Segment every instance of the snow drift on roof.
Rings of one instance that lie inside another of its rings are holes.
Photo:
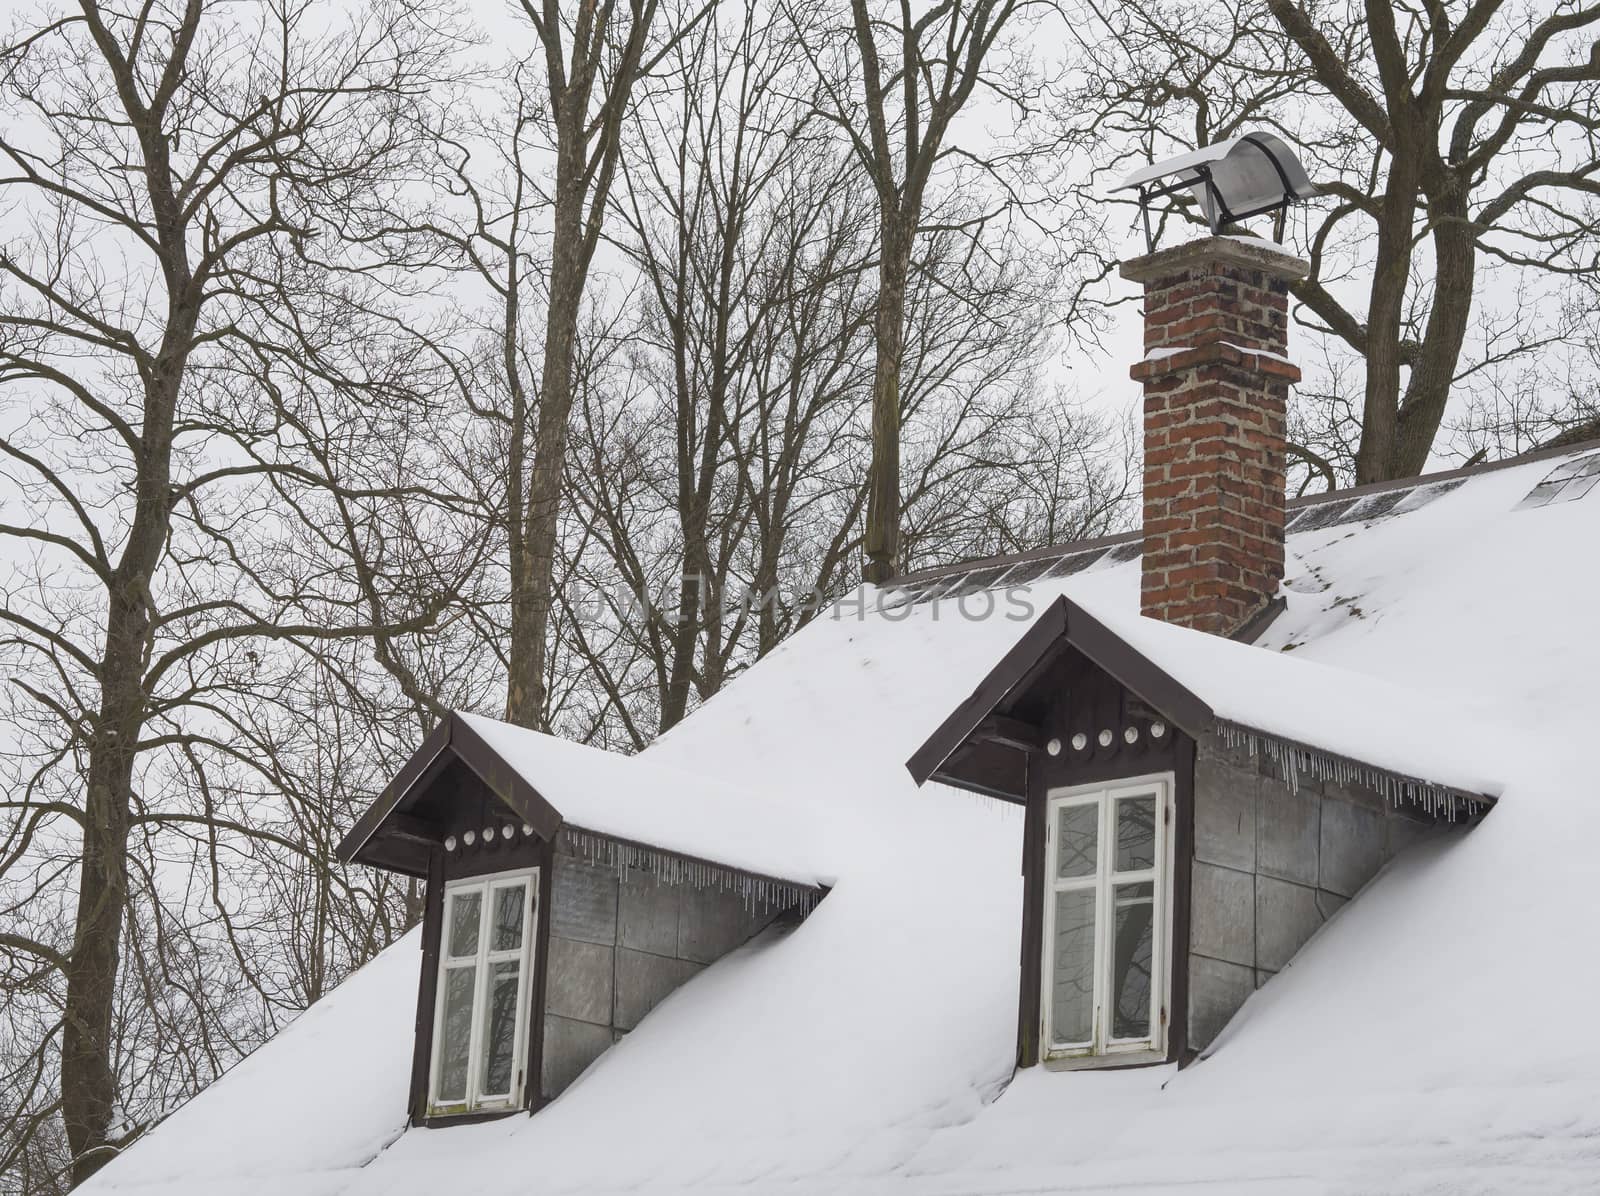
[[[1097,605],[1090,613],[1210,707],[1218,720],[1360,763],[1397,776],[1416,779],[1464,793],[1499,797],[1512,763],[1505,759],[1505,742],[1480,712],[1454,694],[1396,682],[1288,654],[1270,651],[1145,617],[1129,615]]]
[[[919,792],[902,764],[1016,639],[1020,624],[911,610],[900,620],[820,617],[647,750],[644,761],[719,778],[773,818],[809,818],[839,879],[831,894],[794,933],[732,954],[678,990],[539,1116],[435,1131],[403,1129],[419,951],[403,940],[83,1187],[169,1196],[321,1196],[637,1192],[851,1194],[1057,1192],[1388,1194],[1594,1193],[1600,1169],[1600,1039],[1590,1032],[1600,957],[1591,947],[1600,910],[1592,844],[1600,840],[1600,783],[1591,742],[1600,719],[1600,643],[1593,612],[1600,581],[1600,498],[1513,511],[1551,462],[1480,475],[1406,517],[1290,535],[1287,608],[1260,647],[1421,691],[1462,693],[1508,744],[1505,800],[1471,832],[1403,854],[1245,1004],[1207,1060],[1183,1071],[1032,1073],[1011,1082],[1016,1033],[1021,821],[1016,808],[931,785]],[[1132,563],[1034,584],[1036,610],[1058,595],[1135,619],[1140,567]]]
[[[567,825],[760,875],[808,886],[831,884],[833,873],[823,864],[814,834],[798,811],[774,811],[754,802],[749,791],[656,762],[654,757],[620,755],[477,715],[459,715],[510,766],[560,812]]]

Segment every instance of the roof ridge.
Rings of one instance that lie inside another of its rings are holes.
[[[1294,497],[1286,501],[1286,511],[1294,512],[1324,504],[1357,499],[1376,494],[1461,480],[1504,469],[1559,457],[1574,456],[1600,449],[1600,437],[1572,444],[1543,446],[1515,456],[1399,479],[1371,483]],[[1098,549],[1105,549],[1142,540],[1142,529],[1134,530],[1085,539],[1048,544],[1028,550],[977,557],[927,567],[894,576],[886,585],[895,587],[992,567],[1009,567],[1033,561],[1060,557]]]

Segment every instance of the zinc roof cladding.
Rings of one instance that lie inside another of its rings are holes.
[[[1555,502],[1573,501],[1587,495],[1600,481],[1600,452],[1589,455],[1572,458],[1556,466],[1528,495],[1519,505],[1519,509],[1543,506]]]
[[[1406,515],[1421,509],[1461,486],[1469,477],[1547,457],[1563,458],[1522,502],[1523,508],[1579,499],[1600,484],[1600,441],[1454,471],[1290,500],[1284,530],[1291,535]],[[912,603],[958,598],[987,589],[1003,589],[1046,579],[1062,578],[1090,569],[1107,568],[1139,557],[1143,538],[1135,531],[1089,540],[1068,542],[1022,553],[965,561],[916,571],[888,583]]]

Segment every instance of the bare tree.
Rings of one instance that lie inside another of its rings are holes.
[[[224,906],[218,839],[273,832],[239,823],[218,808],[217,769],[262,773],[236,703],[285,665],[263,644],[310,645],[411,632],[431,622],[469,559],[411,557],[388,572],[397,509],[438,496],[420,462],[399,462],[419,415],[416,387],[448,371],[426,343],[400,337],[373,284],[392,252],[383,231],[389,213],[404,206],[404,169],[427,150],[427,110],[455,49],[447,21],[403,0],[313,19],[304,6],[246,8],[194,0],[117,11],[86,0],[74,10],[43,14],[0,48],[7,121],[0,135],[0,201],[18,232],[0,256],[0,394],[32,418],[5,420],[0,455],[25,517],[0,526],[5,555],[18,563],[0,596],[13,679],[4,855],[7,903],[40,917],[0,937],[8,968],[44,982],[59,1012],[40,1021],[32,1059],[59,1059],[58,1107],[75,1181],[95,1171],[140,1127],[125,1105],[119,998],[135,985],[188,989],[169,964],[187,933],[162,915],[167,851],[209,860],[214,900]],[[311,526],[340,569],[322,573],[284,529]],[[384,482],[364,477],[355,445],[377,454]],[[277,847],[311,861],[303,839],[277,835]],[[66,926],[44,916],[72,891]],[[214,1068],[239,1044],[229,1041],[200,1062]]]
[[[1025,0],[945,0],[916,15],[908,3],[874,7],[866,0],[852,0],[847,39],[820,19],[796,10],[794,18],[815,65],[827,102],[818,108],[845,133],[876,195],[879,226],[878,290],[874,316],[873,452],[868,495],[864,577],[873,583],[887,581],[898,569],[902,498],[900,460],[902,410],[900,386],[907,281],[931,183],[940,164],[980,161],[980,156],[950,140],[952,124],[981,86],[1000,98],[1022,101],[1014,61],[1003,79],[995,64],[997,45],[1030,6]]]
[[[1377,257],[1364,328],[1367,377],[1357,481],[1377,481],[1421,472],[1442,422],[1471,318],[1475,273],[1480,252],[1545,269],[1591,270],[1600,205],[1600,47],[1600,5],[1564,2],[1535,11],[1483,1],[1459,6],[1427,4],[1397,10],[1384,2],[1318,13],[1292,0],[1267,0],[1273,15],[1300,51],[1322,89],[1363,129],[1387,159],[1382,191],[1351,190],[1377,225]],[[1403,307],[1411,272],[1419,213],[1432,250],[1433,298],[1403,392],[1400,384]],[[1347,311],[1322,294],[1308,290],[1302,298],[1333,327],[1354,323]]]
[[[621,129],[633,92],[675,42],[696,24],[699,16],[681,14],[664,37],[657,27],[660,0],[630,0],[624,13],[613,0],[581,4],[574,17],[564,13],[558,0],[521,0],[542,49],[548,98],[547,119],[555,163],[550,195],[551,221],[544,332],[537,412],[529,436],[526,398],[517,387],[522,406],[513,409],[509,469],[514,486],[510,554],[512,609],[507,718],[524,726],[541,727],[547,723],[545,679],[569,419],[573,400],[572,364],[585,283],[604,225],[621,146]]]
[[[871,440],[861,434],[872,391],[873,280],[878,270],[874,194],[847,139],[815,115],[818,83],[789,26],[725,8],[667,61],[679,88],[640,104],[631,123],[615,239],[642,277],[628,318],[589,324],[569,475],[571,518],[562,541],[579,597],[563,610],[561,675],[589,680],[577,727],[628,748],[641,747],[856,581]],[[905,293],[900,403],[907,416],[906,558],[932,563],[1100,529],[1120,515],[1121,456],[1108,450],[1106,427],[1047,397],[1043,376],[1055,281],[1017,239],[963,229],[926,233]]]
[[[0,50],[0,202],[10,231],[0,253],[0,617],[0,1018],[0,1173],[49,1192],[87,1175],[408,926],[420,908],[417,888],[334,866],[330,848],[392,762],[443,708],[492,708],[505,685],[518,718],[630,750],[643,745],[856,581],[872,449],[873,333],[883,225],[857,143],[817,111],[837,110],[790,20],[758,9],[528,8],[542,52],[499,78],[503,110],[481,128],[450,125],[461,44],[449,15],[403,0],[342,10],[171,0],[128,13],[92,4],[30,20]],[[1019,242],[924,182],[899,300],[895,406],[904,417],[904,559],[925,562],[1101,529],[1117,517],[1116,444],[1045,384],[1053,285]],[[599,617],[576,609],[568,579],[624,596]],[[918,110],[918,163],[959,158]],[[614,293],[585,284],[602,243],[621,263]],[[985,38],[968,13],[950,36]]]
[[[1313,271],[1296,289],[1303,321],[1357,356],[1363,365],[1355,424],[1343,419],[1344,397],[1329,394],[1328,419],[1301,424],[1320,445],[1303,444],[1305,463],[1321,462],[1363,483],[1419,473],[1434,450],[1453,393],[1461,396],[1504,347],[1474,353],[1470,338],[1483,294],[1484,266],[1498,267],[1497,291],[1522,276],[1578,280],[1592,273],[1600,223],[1600,6],[1571,2],[1532,6],[1461,2],[1410,4],[1254,0],[1202,10],[1137,1],[1094,9],[1085,54],[1099,65],[1075,96],[1076,123],[1107,172],[1129,161],[1215,141],[1256,126],[1272,127],[1300,148],[1327,198],[1305,241]],[[1548,346],[1551,321],[1525,321],[1519,339],[1527,356]]]
[[[713,15],[672,54],[674,91],[642,103],[633,123],[632,151],[622,159],[627,188],[621,214],[628,233],[621,246],[641,272],[645,294],[633,363],[652,391],[671,398],[657,408],[671,423],[671,460],[664,463],[676,536],[664,546],[679,559],[675,598],[650,612],[648,625],[662,663],[659,726],[664,729],[683,719],[695,688],[702,697],[720,687],[739,639],[739,626],[724,627],[719,609],[733,590],[753,513],[745,445],[759,412],[760,394],[752,380],[771,359],[770,329],[780,310],[792,314],[806,243],[782,217],[795,212],[817,219],[838,197],[844,173],[827,131],[810,128],[808,105],[789,94],[803,64],[787,27],[745,6]],[[631,552],[618,554],[635,586],[654,585]],[[780,440],[793,426],[776,421],[762,425]],[[610,540],[619,549],[631,537]]]

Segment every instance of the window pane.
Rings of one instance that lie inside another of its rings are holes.
[[[482,894],[478,891],[453,893],[450,904],[449,955],[453,958],[473,957],[477,953],[480,927]]]
[[[1094,998],[1094,937],[1096,896],[1093,889],[1081,889],[1055,894],[1054,940],[1052,961],[1051,1014],[1052,1037],[1055,1044],[1088,1043],[1092,1038]]]
[[[521,946],[523,923],[523,911],[526,889],[524,884],[500,886],[494,890],[493,903],[494,920],[489,950],[496,951],[513,950]]]
[[[439,1029],[438,1081],[436,1090],[438,1103],[460,1103],[466,1099],[466,1093],[475,979],[475,969],[471,966],[447,969],[443,979],[445,990],[443,1015]]]
[[[1115,867],[1117,871],[1134,871],[1153,867],[1155,859],[1155,830],[1156,800],[1154,795],[1144,795],[1136,797],[1124,798],[1117,802],[1117,842]]]
[[[1057,842],[1057,878],[1093,876],[1097,870],[1097,846],[1100,805],[1096,802],[1060,807],[1058,813]]]
[[[490,1096],[504,1096],[510,1094],[514,1056],[518,985],[520,961],[504,961],[492,965],[490,1002],[485,1029],[483,1094]]]
[[[1112,1038],[1142,1039],[1150,1035],[1153,896],[1153,887],[1149,882],[1118,886],[1114,889],[1116,910],[1112,962]]]

